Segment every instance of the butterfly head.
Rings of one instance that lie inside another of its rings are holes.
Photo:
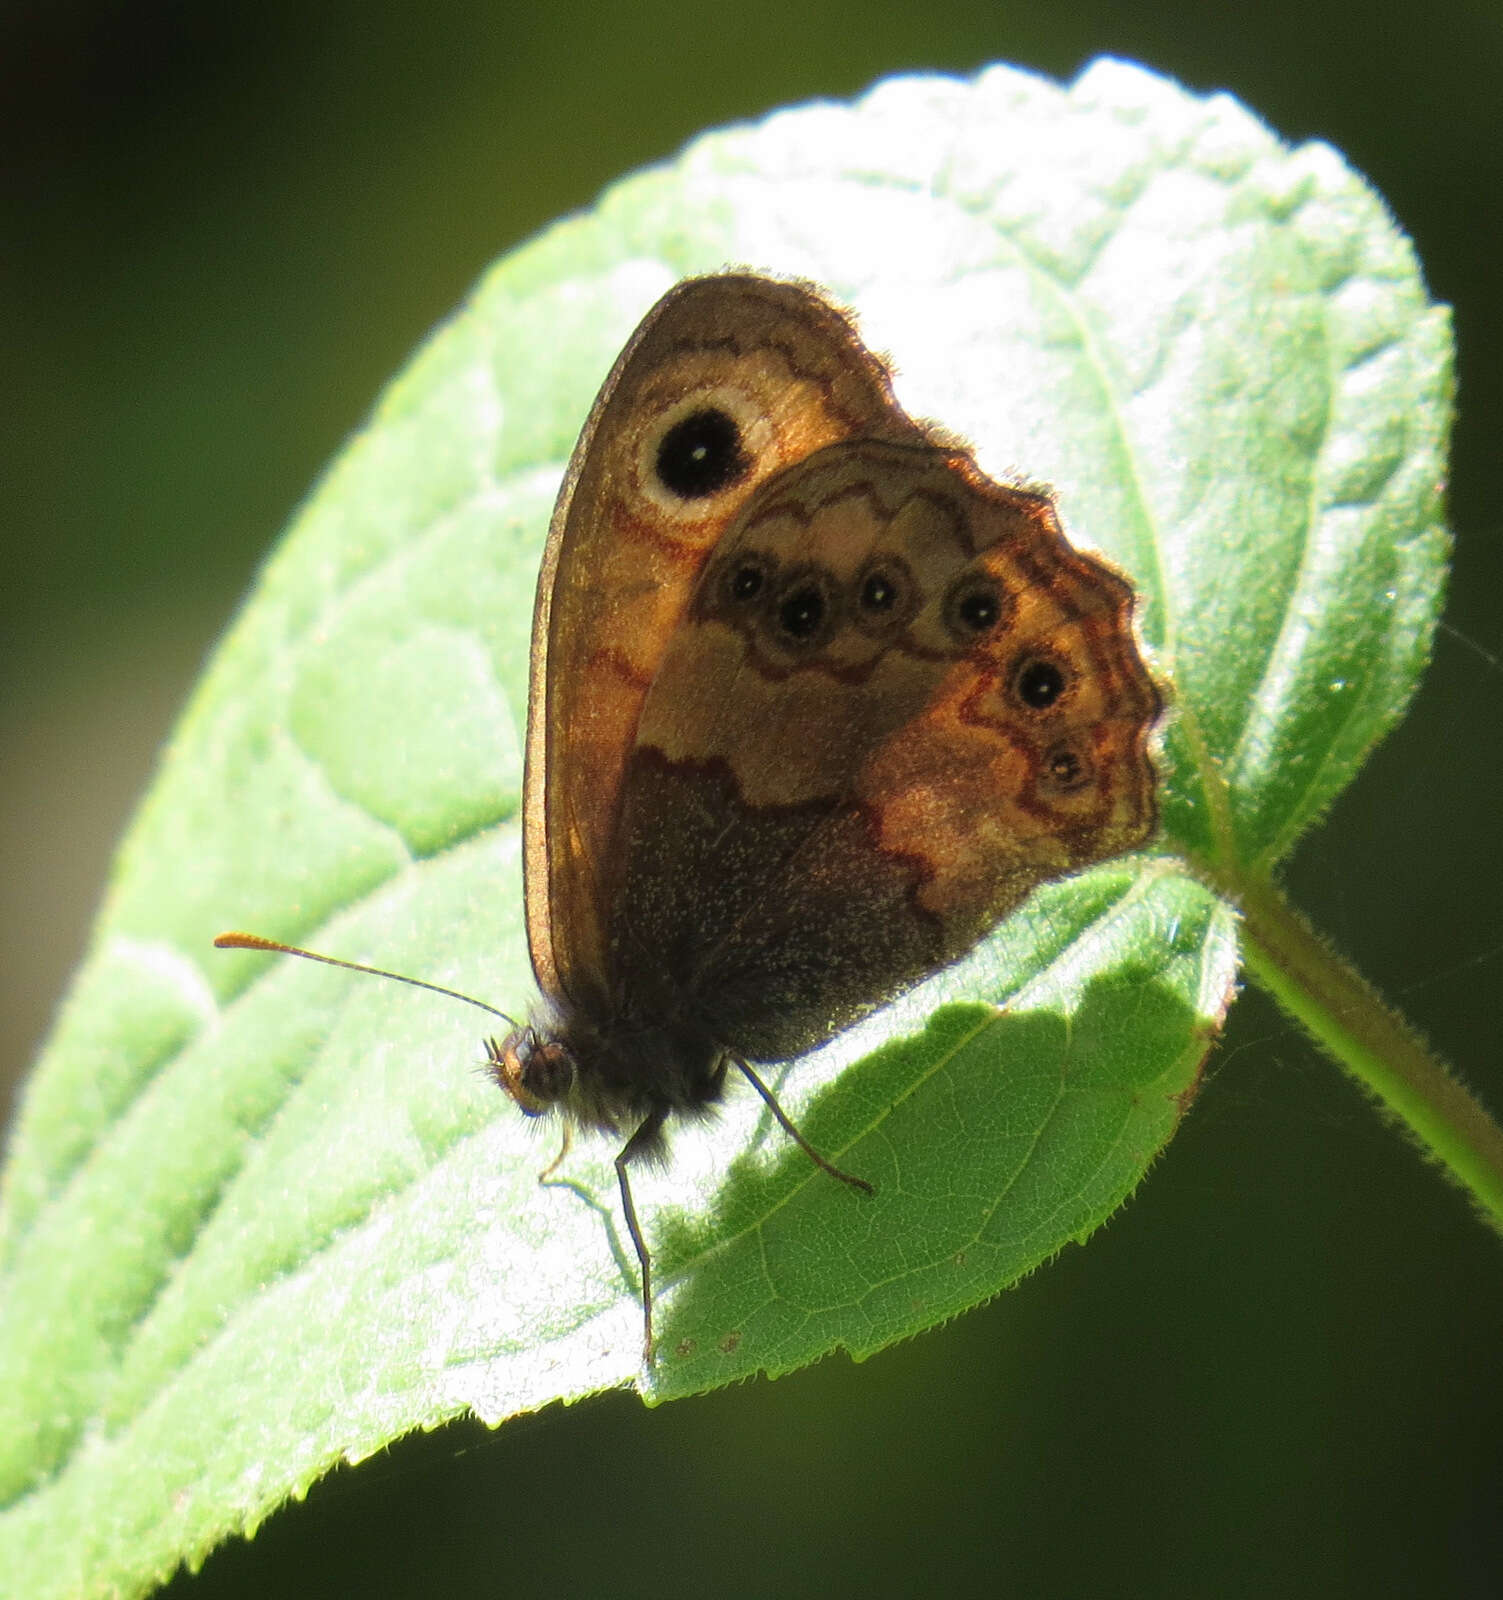
[[[491,1074],[498,1085],[526,1116],[541,1116],[570,1098],[576,1084],[577,1067],[573,1051],[562,1041],[542,1035],[534,1026],[516,1028],[501,1041],[486,1039],[486,1048]]]

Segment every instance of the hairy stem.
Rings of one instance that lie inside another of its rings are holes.
[[[1244,920],[1244,949],[1250,975],[1392,1114],[1468,1194],[1491,1226],[1503,1233],[1503,1130],[1410,1026],[1320,937],[1271,883],[1218,885],[1239,904]]]

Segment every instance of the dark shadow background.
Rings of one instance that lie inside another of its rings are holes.
[[[10,412],[0,454],[0,1079],[25,1066],[82,946],[112,848],[189,683],[275,532],[388,377],[494,256],[705,127],[917,67],[965,71],[999,57],[1064,77],[1102,51],[1134,56],[1198,89],[1229,88],[1289,139],[1329,138],[1377,185],[1418,244],[1434,294],[1457,307],[1462,406],[1451,491],[1458,546],[1447,634],[1415,710],[1292,867],[1295,897],[1501,1109],[1497,991],[1503,972],[1498,800],[1503,734],[1499,585],[1503,345],[1497,290],[1503,223],[1503,13],[1493,0],[1042,5],[953,0],[758,0],[757,5],[390,3],[138,4],[36,0],[0,10],[0,319]],[[170,1590],[176,1600],[237,1596],[590,1595],[1479,1596],[1503,1593],[1503,1250],[1462,1201],[1255,992],[1239,1002],[1195,1112],[1141,1195],[1105,1232],[988,1308],[860,1367],[838,1357],[809,1372],[650,1412],[622,1394],[523,1420],[495,1435],[456,1426],[333,1479]]]

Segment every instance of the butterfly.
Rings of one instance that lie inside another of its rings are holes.
[[[529,1021],[486,1045],[491,1074],[520,1110],[623,1138],[615,1163],[624,1218],[640,1265],[645,1359],[653,1360],[652,1260],[631,1194],[631,1169],[661,1154],[670,1121],[705,1114],[721,1099],[733,1068],[817,1165],[858,1190],[872,1187],[815,1152],[783,1111],[755,1065],[800,1056],[967,950],[1039,884],[1145,844],[1156,827],[1156,778],[1149,743],[1163,702],[1135,641],[1131,585],[1067,542],[1048,493],[991,481],[967,451],[901,410],[886,366],[863,345],[849,319],[812,286],[737,272],[682,281],[649,310],[607,377],[571,456],[544,549],[534,616],[522,821],[526,927],[541,1003]],[[290,949],[246,934],[220,941]]]

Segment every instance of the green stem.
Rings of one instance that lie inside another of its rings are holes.
[[[1503,1130],[1406,1022],[1324,942],[1271,883],[1254,884],[1218,885],[1240,905],[1244,921],[1244,948],[1250,974],[1364,1087],[1380,1101],[1473,1199],[1488,1223],[1503,1233]]]

